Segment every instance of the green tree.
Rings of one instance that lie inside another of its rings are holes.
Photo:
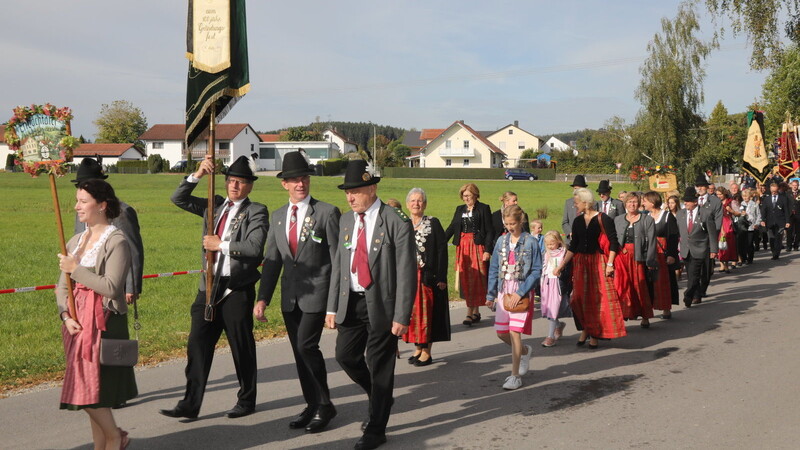
[[[800,43],[800,0],[705,0],[706,7],[716,20],[726,16],[731,22],[730,27],[734,35],[745,34],[753,47],[750,60],[751,67],[758,70],[774,67],[780,64],[783,49],[781,38],[784,34],[796,43]],[[720,24],[717,35],[724,35],[726,29]]]
[[[405,158],[411,155],[411,148],[403,144],[401,140],[397,139],[392,141],[388,144],[388,149],[391,154],[394,161],[394,166],[401,167],[405,165]]]
[[[115,100],[111,105],[105,104],[102,105],[98,116],[94,122],[98,129],[96,143],[132,143],[138,148],[143,149],[142,143],[137,139],[148,129],[147,120],[141,110],[130,102],[125,100]]]
[[[689,163],[689,173],[698,174],[706,170],[721,168],[726,172],[739,164],[743,151],[747,133],[745,113],[730,115],[723,103],[719,100],[704,127],[703,145]]]
[[[305,127],[299,126],[297,127],[291,127],[287,129],[287,132],[280,137],[280,141],[322,141],[322,135],[313,131],[308,131]]]
[[[637,115],[636,126],[632,133],[632,146],[651,159],[650,164],[672,164],[679,168],[678,173],[679,180],[690,177],[682,163],[691,159],[699,148],[699,134],[703,121],[699,111],[703,101],[702,83],[705,77],[704,60],[715,45],[701,40],[696,35],[699,31],[699,23],[691,5],[683,3],[674,20],[662,19],[662,33],[656,34],[648,46],[648,56],[640,70],[642,77],[635,96],[643,105]],[[642,160],[637,153],[631,158],[634,162]]]
[[[772,133],[779,133],[781,124],[785,121],[785,115],[788,111],[794,120],[800,119],[800,46],[792,45],[784,52],[781,65],[773,68],[762,86],[762,93],[765,104],[765,140],[769,141],[776,136]]]

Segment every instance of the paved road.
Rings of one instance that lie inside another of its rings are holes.
[[[714,277],[709,300],[688,310],[678,306],[671,321],[654,320],[648,331],[631,322],[627,338],[602,342],[599,351],[574,346],[577,335],[571,323],[558,347],[546,349],[539,346],[546,326],[541,318],[534,321],[534,336],[525,340],[535,346],[532,368],[520,390],[508,392],[499,388],[510,370],[510,353],[493,333],[490,319],[469,330],[459,324],[465,309],[451,309],[454,326],[453,341],[434,345],[434,365],[419,369],[405,363],[411,346],[402,344],[403,359],[398,361],[394,407],[386,448],[652,448],[796,448],[797,426],[800,421],[800,343],[797,331],[800,315],[797,284],[800,255],[796,252],[773,263],[761,252],[755,265]],[[339,413],[325,433],[310,436],[287,427],[288,420],[304,408],[287,340],[277,340],[259,346],[259,404],[254,415],[234,420],[225,418],[224,412],[234,405],[237,386],[229,353],[220,354],[214,364],[200,421],[182,422],[159,415],[157,409],[173,407],[183,392],[183,361],[175,361],[137,372],[141,396],[130,406],[115,413],[119,423],[132,434],[132,449],[223,448],[351,448],[360,435],[359,425],[366,415],[366,398],[345,376],[333,359],[333,332],[325,331],[322,346],[328,361],[332,394]],[[86,414],[58,410],[59,387],[0,400],[0,448],[91,448]]]

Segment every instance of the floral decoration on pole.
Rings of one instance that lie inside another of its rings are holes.
[[[15,164],[23,166],[24,171],[34,177],[44,174],[51,174],[61,177],[67,172],[66,164],[72,161],[73,150],[79,146],[79,141],[71,135],[70,122],[73,118],[71,109],[67,107],[58,108],[51,104],[40,105],[19,106],[13,110],[14,114],[7,122],[5,133],[5,139],[10,150],[15,151]]]

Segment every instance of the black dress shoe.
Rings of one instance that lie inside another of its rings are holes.
[[[363,434],[365,432],[367,427],[369,423],[369,420],[364,420],[366,421],[363,421],[360,428]]]
[[[433,359],[434,358],[430,357],[428,359],[424,361],[417,359],[417,360],[414,364],[415,366],[420,367],[427,366],[433,363]]]
[[[237,418],[243,417],[251,414],[255,412],[255,407],[247,408],[237,404],[230,410],[226,414],[227,417],[232,419]]]
[[[159,413],[165,416],[175,418],[181,418],[196,419],[198,416],[198,412],[194,412],[185,410],[176,407],[172,409],[163,409],[159,410]]]
[[[420,355],[414,355],[408,358],[408,363],[413,365],[414,364],[415,364],[419,356]]]
[[[366,450],[378,448],[382,444],[386,443],[386,438],[385,434],[375,435],[377,434],[364,434],[357,442],[354,447],[354,449],[359,450]]]
[[[314,416],[317,408],[311,406],[307,406],[296,418],[289,423],[289,427],[292,429],[304,428],[310,423]]]
[[[692,300],[692,304],[701,304],[702,302],[702,298],[699,298],[699,297]]]
[[[324,430],[328,424],[337,414],[335,407],[331,404],[327,405],[320,405],[318,408],[316,413],[310,422],[305,428],[305,431],[309,433],[316,433]]]

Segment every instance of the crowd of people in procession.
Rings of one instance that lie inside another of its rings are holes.
[[[561,230],[544,230],[541,220],[530,221],[514,192],[503,193],[497,212],[481,201],[478,185],[467,182],[459,191],[461,201],[447,227],[437,218],[424,214],[429,200],[423,188],[410,189],[403,205],[389,206],[378,197],[379,177],[373,175],[365,161],[351,161],[340,186],[351,210],[346,212],[310,196],[312,168],[300,152],[286,154],[279,180],[289,201],[270,215],[265,206],[248,199],[257,178],[252,160],[241,156],[225,172],[226,197],[216,196],[212,212],[207,199],[191,195],[201,178],[214,173],[214,162],[207,158],[179,184],[171,199],[177,207],[204,218],[213,215],[213,231],[203,228],[202,248],[215,254],[211,294],[203,272],[192,306],[187,352],[185,396],[172,408],[158,411],[168,417],[194,419],[199,415],[216,345],[224,330],[230,345],[240,389],[228,417],[233,419],[254,413],[256,404],[257,370],[253,320],[262,321],[280,280],[280,307],[294,356],[305,407],[287,426],[313,434],[325,430],[337,413],[329,392],[325,362],[319,346],[323,328],[337,329],[335,359],[348,376],[367,393],[368,406],[355,449],[375,448],[386,442],[386,428],[393,403],[394,375],[399,338],[415,347],[407,362],[421,368],[433,363],[432,343],[451,340],[447,269],[453,265],[458,296],[466,301],[466,328],[482,321],[481,307],[494,310],[494,329],[499,339],[511,348],[511,371],[501,388],[517,390],[530,367],[533,346],[522,341],[531,333],[536,304],[548,328],[541,347],[555,347],[571,318],[580,335],[575,344],[596,350],[600,341],[626,336],[625,320],[638,320],[645,329],[658,310],[662,319],[670,319],[676,304],[690,308],[703,302],[714,270],[725,273],[754,262],[755,251],[770,248],[773,259],[800,246],[800,194],[797,178],[785,183],[777,177],[762,185],[749,178],[717,187],[702,175],[683,192],[622,192],[614,199],[609,181],[601,180],[594,195],[581,174],[574,178],[572,195],[565,201]],[[128,339],[128,308],[140,295],[144,254],[135,211],[117,198],[99,164],[87,157],[78,168],[75,236],[67,243],[68,255],[59,254],[61,274],[56,293],[67,361],[60,408],[88,412],[95,448],[127,448],[129,434],[117,426],[112,411],[138,395],[132,367],[100,365],[101,339]],[[75,316],[68,309],[67,276],[74,280]],[[447,242],[456,246],[455,261],[448,261]],[[688,281],[682,294],[677,284],[684,272]]]

